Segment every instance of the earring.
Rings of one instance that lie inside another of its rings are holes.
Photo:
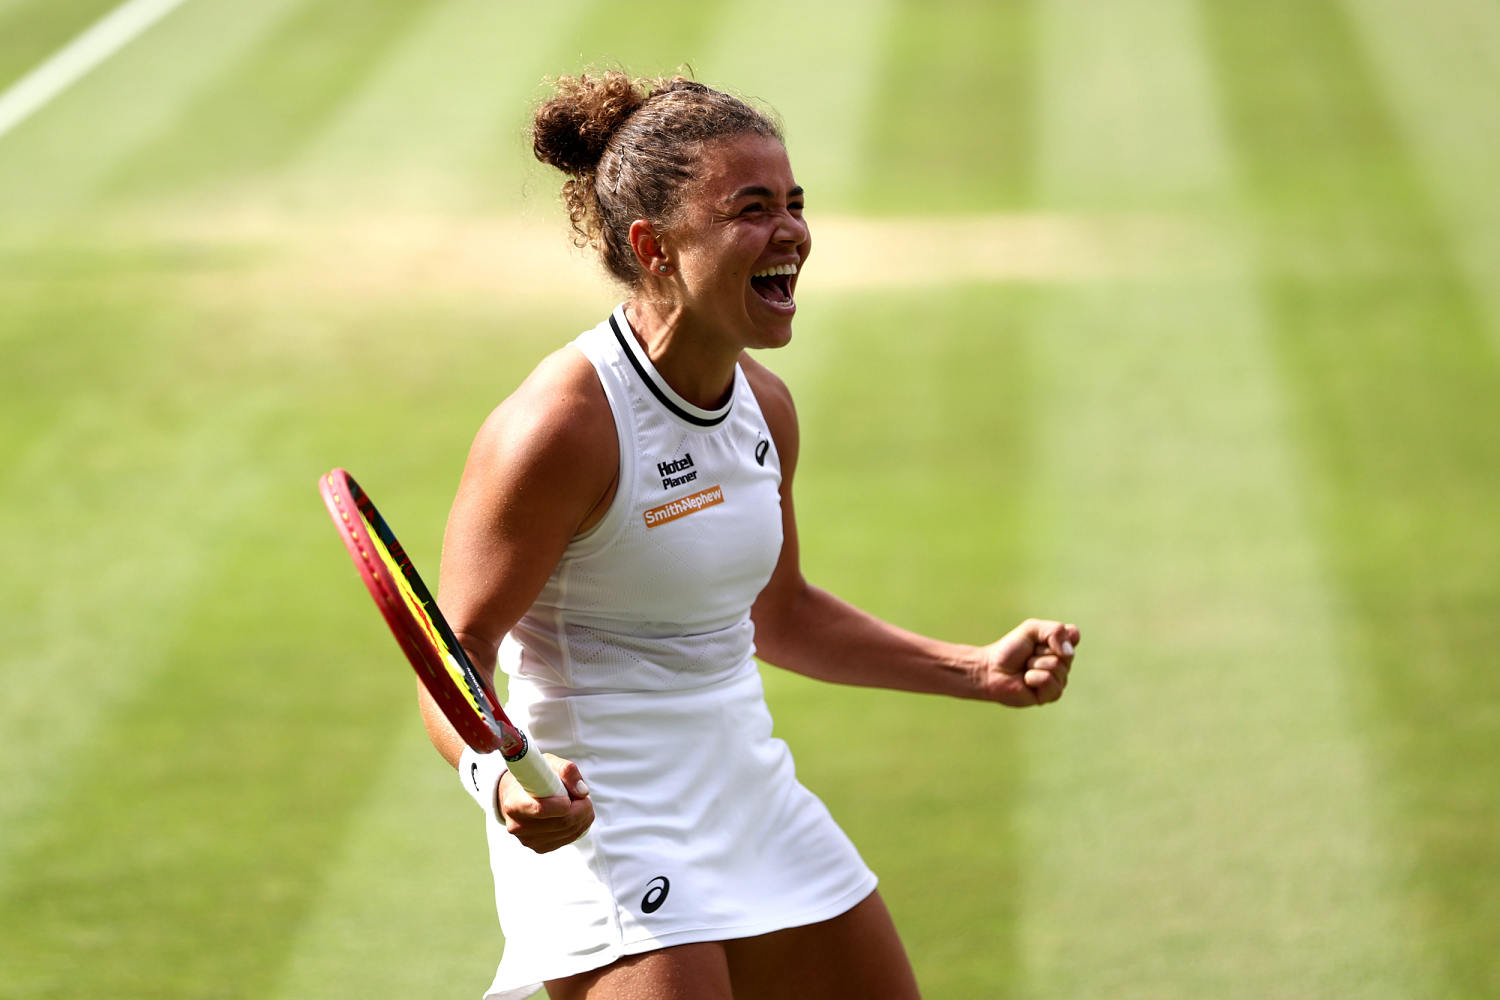
[[[667,273],[670,269],[668,264],[662,263],[658,268],[661,273]]]

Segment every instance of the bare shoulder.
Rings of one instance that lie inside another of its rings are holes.
[[[754,393],[783,460],[784,471],[794,464],[798,449],[799,435],[798,421],[794,402],[790,391],[783,380],[768,368],[747,354],[742,357],[741,367]]]
[[[601,498],[610,492],[618,472],[619,450],[612,411],[591,363],[574,348],[564,347],[545,358],[510,396],[495,408],[478,431],[469,455],[465,478],[473,487],[522,505],[530,498],[548,505],[558,504],[585,520]]]
[[[528,456],[533,460],[558,449],[585,463],[590,459],[614,457],[618,449],[613,417],[608,402],[591,363],[577,350],[567,346],[544,358],[522,384],[489,415],[476,438],[476,449],[488,451],[497,449],[517,457]]]
[[[443,608],[455,630],[486,650],[485,662],[492,662],[494,648],[535,599],[572,538],[598,520],[611,501],[618,472],[618,446],[611,409],[590,363],[574,349],[565,348],[544,359],[521,385],[487,417],[475,438],[446,524],[441,572]]]

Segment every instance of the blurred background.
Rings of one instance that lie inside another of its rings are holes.
[[[1055,0],[635,5],[443,0],[0,0],[0,996],[153,998],[478,997],[501,951],[478,813],[424,739],[409,674],[326,522],[315,479],[334,464],[353,470],[432,577],[445,516],[474,429],[540,358],[599,320],[622,295],[568,239],[559,180],[529,160],[525,126],[548,77],[589,67],[696,74],[779,113],[815,235],[792,346],[764,358],[793,388],[804,426],[798,509],[808,577],[900,624],[963,641],[987,641],[1030,614],[1079,622],[1085,638],[1067,699],[1040,712],[822,686],[766,668],[778,733],[876,870],[930,998],[1493,997],[1500,992],[1500,376],[1500,8],[1487,0]]]

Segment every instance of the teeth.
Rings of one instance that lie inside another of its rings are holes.
[[[792,275],[796,274],[798,269],[796,264],[784,264],[760,271],[753,274],[752,277],[767,277],[783,275]]]

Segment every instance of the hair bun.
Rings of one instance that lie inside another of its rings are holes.
[[[644,220],[661,229],[669,225],[680,205],[686,185],[700,171],[705,143],[751,133],[782,141],[781,132],[773,121],[741,100],[680,75],[669,79],[633,79],[621,70],[556,78],[552,96],[538,107],[532,122],[532,148],[537,159],[565,173],[561,196],[568,212],[576,246],[595,246],[611,276],[634,288],[645,274],[629,239],[634,220]]]
[[[557,80],[554,96],[541,105],[534,118],[532,129],[533,150],[537,159],[577,178],[595,172],[613,133],[647,98],[644,87],[620,71],[607,71],[600,75],[563,76]]]

